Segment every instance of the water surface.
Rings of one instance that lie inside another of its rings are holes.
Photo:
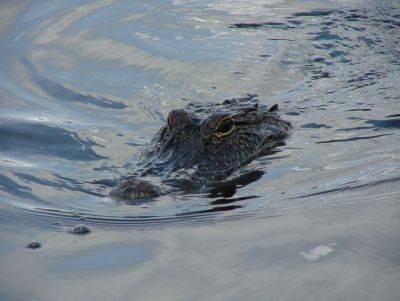
[[[398,300],[400,273],[399,219],[400,179],[399,138],[400,116],[400,6],[398,1],[166,1],[75,1],[3,1],[0,5],[0,221],[2,229],[0,245],[0,297],[6,300],[79,300],[88,296],[93,298],[154,300],[161,297],[169,300],[238,300],[295,300],[337,300]],[[225,195],[198,194],[160,197],[149,203],[134,206],[116,202],[107,197],[110,187],[135,164],[135,158],[165,120],[169,110],[183,107],[191,101],[217,102],[254,93],[266,105],[278,103],[283,117],[293,123],[294,129],[286,144],[243,168],[239,173],[254,172],[257,176]],[[76,236],[70,230],[82,222],[93,230],[88,235]],[[31,241],[42,241],[42,249],[32,250],[23,247]]]

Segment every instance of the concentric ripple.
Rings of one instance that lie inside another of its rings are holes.
[[[10,4],[2,17],[0,32],[0,189],[0,223],[59,230],[67,230],[81,223],[93,228],[162,227],[173,225],[192,225],[279,216],[287,208],[373,201],[399,200],[400,164],[399,126],[400,38],[400,10],[398,1],[372,1],[350,7],[339,4],[306,10],[295,2],[279,1],[280,8],[275,10],[272,4],[249,5],[248,1],[172,1],[157,10],[146,1],[104,1],[84,2],[74,1],[49,3],[40,1],[24,4]],[[161,125],[170,110],[182,108],[194,100],[202,104],[255,94],[267,105],[278,103],[283,116],[294,124],[293,135],[275,151],[251,163],[235,174],[248,180],[216,192],[197,195],[169,195],[138,204],[119,203],[108,198],[109,189],[135,164],[135,159]]]

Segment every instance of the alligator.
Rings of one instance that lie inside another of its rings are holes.
[[[272,149],[283,144],[291,129],[291,123],[279,117],[277,104],[270,107],[261,104],[256,95],[248,94],[246,97],[227,99],[221,103],[208,103],[190,102],[185,109],[176,109],[169,112],[166,123],[155,135],[148,146],[142,151],[134,168],[119,180],[117,185],[110,192],[111,197],[118,200],[133,200],[154,198],[166,194],[175,194],[179,192],[201,192],[210,191],[222,182],[227,181],[234,171],[246,165],[256,158],[263,156]]]

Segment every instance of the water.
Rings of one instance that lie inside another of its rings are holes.
[[[0,5],[0,165],[0,300],[80,300],[84,299],[123,300],[130,297],[140,300],[201,300],[295,300],[398,300],[400,273],[399,217],[400,183],[399,133],[400,123],[400,3],[396,1],[170,1],[71,1],[3,1]],[[278,103],[283,117],[294,124],[294,129],[285,146],[245,167],[245,171],[255,171],[258,176],[226,197],[203,194],[161,197],[152,202],[134,206],[113,201],[107,197],[110,187],[135,164],[135,158],[163,123],[170,109],[184,107],[189,101],[216,102],[255,93],[267,105]],[[85,235],[74,235],[74,228],[82,223],[92,231]],[[23,247],[33,241],[41,242],[41,247],[33,250]]]

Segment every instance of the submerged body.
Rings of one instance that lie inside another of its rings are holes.
[[[268,109],[259,105],[254,95],[244,98],[227,100],[220,104],[210,104],[190,103],[185,110],[174,110],[169,113],[166,125],[162,127],[152,140],[148,147],[142,152],[134,169],[121,179],[119,184],[111,191],[110,196],[117,199],[128,200],[150,198],[169,193],[210,190],[232,174],[236,170],[280,144],[288,134],[290,127],[290,123],[281,119],[277,113],[279,106],[275,105]]]

